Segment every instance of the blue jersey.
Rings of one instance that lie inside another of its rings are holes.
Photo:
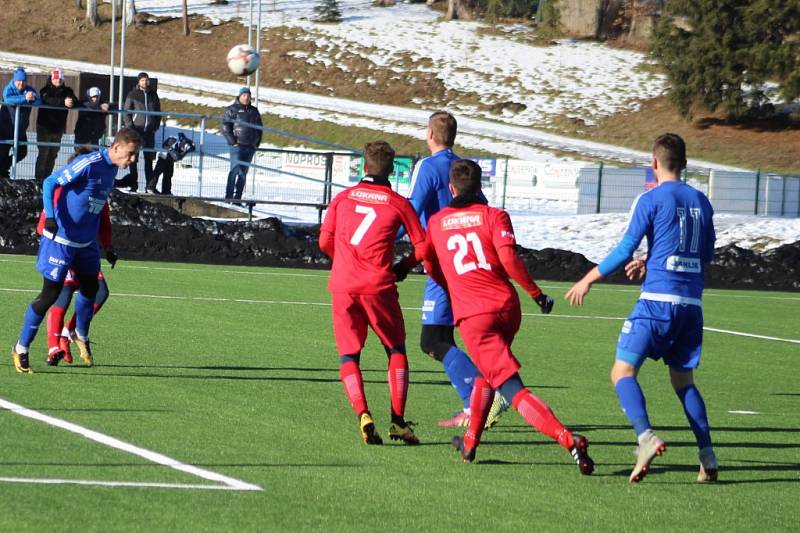
[[[434,214],[448,205],[452,199],[452,195],[449,189],[449,173],[452,162],[461,159],[453,153],[452,149],[447,148],[421,160],[415,169],[412,178],[409,200],[418,214],[423,228],[427,228],[427,220]]]
[[[704,285],[705,263],[713,258],[715,239],[713,223],[713,210],[706,196],[685,183],[677,181],[668,181],[639,196],[632,207],[629,225],[620,247],[627,246],[631,253],[646,236],[648,247],[647,272],[641,295],[641,299],[699,305]],[[602,275],[604,268],[605,260],[600,268]]]
[[[117,168],[110,160],[107,148],[99,152],[92,152],[78,157],[69,164],[51,175],[44,181],[43,192],[44,210],[48,218],[54,218],[59,226],[55,241],[73,247],[87,247],[97,240],[101,212],[114,185]],[[57,193],[52,193],[59,186]]]

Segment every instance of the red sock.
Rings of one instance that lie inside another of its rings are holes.
[[[59,345],[59,339],[63,326],[64,317],[65,313],[65,309],[57,306],[52,306],[49,310],[47,320],[47,332],[48,346],[50,350],[58,349]]]
[[[358,365],[354,361],[349,361],[341,364],[340,369],[340,379],[344,386],[345,392],[349,400],[354,411],[359,415],[368,410],[364,391],[362,374]]]
[[[470,400],[470,416],[469,425],[464,437],[464,442],[465,448],[474,448],[478,446],[493,399],[494,391],[489,385],[483,377],[478,376],[474,380],[473,385],[473,389]]]
[[[572,448],[574,444],[571,432],[564,427],[552,411],[549,406],[536,396],[526,389],[522,389],[512,398],[512,404],[514,407],[532,427],[556,440],[559,444],[568,450]]]
[[[405,354],[395,353],[389,356],[388,377],[391,401],[391,411],[393,415],[404,417],[405,406],[407,397],[408,387],[408,374],[409,372],[407,358]]]

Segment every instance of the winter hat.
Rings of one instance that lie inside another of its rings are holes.
[[[252,93],[251,92],[249,87],[242,87],[239,91],[239,96],[240,96],[246,93],[248,94]]]
[[[56,81],[54,80],[59,80],[59,79],[63,81],[63,72],[61,69],[57,68],[51,72],[50,76],[51,80]]]
[[[87,94],[89,98],[95,97],[96,95],[98,98],[101,94],[101,90],[97,87],[92,87],[87,90]]]
[[[137,76],[137,81],[143,78],[148,78],[149,80],[149,75],[145,72],[140,72]]]
[[[13,80],[16,81],[27,81],[27,76],[25,71],[23,67],[18,67],[15,71],[13,76]]]

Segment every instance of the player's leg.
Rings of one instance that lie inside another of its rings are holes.
[[[485,425],[495,392],[482,375],[478,374],[474,380],[470,403],[470,416],[467,422],[467,429],[463,436],[454,436],[451,442],[453,446],[459,451],[463,461],[467,462],[471,462],[475,459],[476,453]]]
[[[660,358],[669,328],[671,312],[669,303],[639,300],[623,326],[618,341],[615,361],[612,367],[610,378],[617,394],[620,406],[633,427],[638,440],[637,461],[628,480],[633,483],[641,481],[648,473],[650,464],[655,457],[661,455],[666,449],[664,441],[655,434],[650,422],[645,397],[637,378],[640,367],[648,357]]]
[[[364,389],[363,378],[360,368],[360,353],[366,339],[367,331],[367,318],[355,296],[344,293],[332,293],[332,309],[333,329],[340,360],[339,375],[349,402],[353,410],[359,419],[360,430],[362,438],[366,444],[382,444],[382,440],[375,427],[368,405]]]
[[[28,356],[31,343],[32,343],[48,309],[57,300],[63,285],[63,278],[54,280],[44,277],[41,291],[27,308],[18,340],[12,351],[12,358],[16,371],[20,373],[31,373]]]
[[[470,399],[474,380],[478,372],[473,362],[466,353],[459,349],[455,343],[452,311],[446,291],[434,282],[428,278],[423,297],[423,308],[420,346],[423,352],[441,362],[450,382],[462,401],[463,410],[450,419],[442,421],[438,425],[447,426],[465,426],[469,416]]]
[[[70,340],[76,337],[76,332],[77,312],[73,312],[72,316],[62,332],[60,339],[65,361],[72,364],[72,357],[70,351]],[[107,282],[100,271],[97,276],[98,288],[92,307],[92,321],[96,317],[102,307],[107,300],[110,294]],[[77,281],[75,286],[77,287]]]
[[[699,451],[700,469],[698,476],[698,482],[711,482],[717,480],[719,467],[713,448],[709,423],[704,399],[694,382],[693,371],[699,366],[701,354],[703,317],[700,306],[675,307],[676,318],[674,322],[675,330],[675,342],[669,354],[665,356],[665,361],[669,366],[671,383],[683,407],[686,417],[695,436]]]
[[[64,320],[65,314],[71,302],[73,294],[77,287],[71,275],[68,274],[60,293],[57,299],[49,309],[47,317],[47,328],[48,348],[47,364],[53,366],[57,365],[66,356],[61,335],[64,328]]]
[[[74,263],[75,277],[79,285],[79,289],[75,298],[75,331],[74,340],[80,351],[81,358],[86,366],[93,366],[93,356],[89,339],[89,331],[94,309],[95,298],[99,289],[98,276],[100,269],[100,259],[99,248],[95,242],[95,245],[80,249],[76,252]]]

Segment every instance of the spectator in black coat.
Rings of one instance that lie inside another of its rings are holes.
[[[153,163],[156,153],[152,150],[155,145],[155,132],[160,128],[161,116],[137,113],[135,111],[161,112],[160,101],[156,91],[150,88],[150,78],[146,72],[140,72],[137,77],[138,79],[137,86],[129,92],[124,102],[123,109],[129,112],[124,115],[124,122],[126,127],[131,127],[139,133],[143,140],[144,169],[146,181],[152,181]],[[128,167],[130,172],[127,177],[117,182],[116,186],[120,187],[129,186],[132,192],[138,191],[138,164]]]
[[[186,137],[183,133],[179,132],[177,138],[172,136],[168,137],[162,144],[164,152],[160,153],[154,169],[152,181],[148,182],[146,190],[149,193],[156,194],[171,195],[171,182],[174,171],[174,163],[181,160],[189,153],[196,149],[192,141]],[[156,189],[158,181],[163,172],[162,188],[160,192]]]
[[[8,143],[0,143],[0,177],[9,178],[12,162],[11,151],[13,144],[15,131],[17,131],[17,138],[20,143],[27,143],[26,133],[32,108],[27,106],[41,105],[40,96],[34,88],[27,84],[27,76],[25,70],[20,67],[15,70],[11,81],[4,87],[2,95],[3,101],[0,111],[0,139]],[[16,157],[17,163],[26,157],[27,151],[27,144],[18,144]],[[18,124],[14,123],[18,118]]]
[[[241,198],[250,164],[254,156],[256,148],[260,145],[262,137],[262,121],[258,110],[251,103],[251,95],[249,87],[242,87],[239,92],[237,100],[231,105],[226,108],[223,117],[222,130],[230,148],[230,171],[228,175],[225,196],[227,198]],[[248,124],[256,125],[260,128],[251,128]]]
[[[92,110],[88,112],[79,111],[78,118],[75,127],[75,145],[88,145],[97,146],[106,129],[108,112],[112,108],[112,104],[103,100],[101,90],[97,87],[91,87],[86,91],[87,98],[79,102],[78,109]]]
[[[40,94],[43,105],[59,107],[63,109],[55,109],[39,108],[37,119],[37,140],[38,154],[35,166],[35,177],[40,183],[53,172],[60,146],[42,146],[41,143],[61,143],[62,137],[66,130],[68,110],[76,105],[78,101],[72,89],[65,85],[63,71],[55,68],[51,73],[45,86],[41,89]]]

